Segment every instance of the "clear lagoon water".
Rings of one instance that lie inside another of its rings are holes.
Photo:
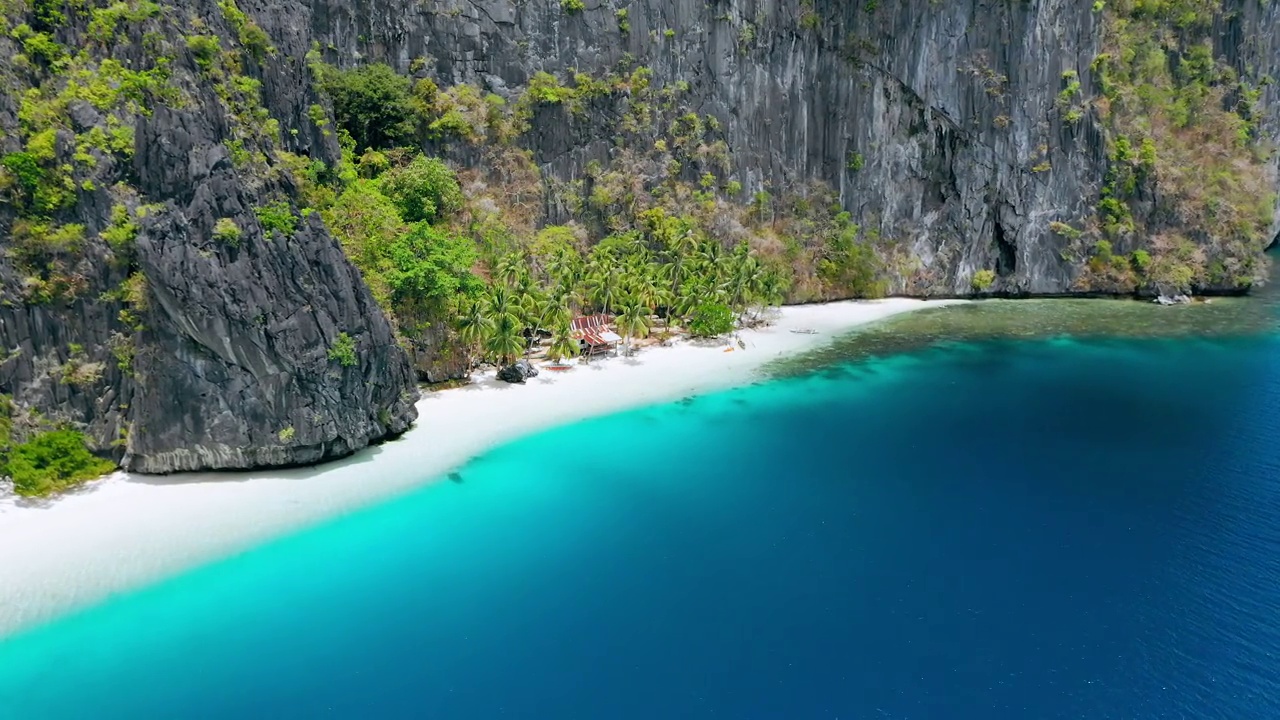
[[[1242,324],[1192,322],[1182,331],[1137,332],[1141,324],[1166,329],[1200,308],[1148,309],[1103,333],[1086,332],[1106,318],[1071,326],[1072,312],[1108,314],[1103,306],[994,304],[951,310],[950,334],[928,335],[928,313],[907,317],[775,370],[783,377],[736,390],[574,424],[502,446],[462,468],[456,477],[0,641],[0,719],[247,718],[638,719],[673,718],[1091,718],[1280,718],[1280,340],[1266,299],[1217,306]]]

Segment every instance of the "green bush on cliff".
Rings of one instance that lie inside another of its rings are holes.
[[[193,35],[186,38],[188,50],[192,53],[193,58],[199,68],[203,71],[210,71],[221,52],[219,37],[211,35]]]
[[[394,169],[373,180],[358,179],[346,188],[333,205],[322,212],[324,221],[362,275],[380,306],[404,323],[425,314],[437,317],[453,308],[456,302],[478,294],[481,282],[470,271],[478,259],[474,240],[426,223],[441,217],[440,209],[455,210],[461,205],[461,192],[451,171],[439,159],[419,157],[406,167]]]
[[[284,199],[276,202],[255,208],[254,211],[264,232],[268,237],[275,235],[285,239],[293,235],[296,228],[296,220],[289,202]]]
[[[400,305],[411,303],[424,305],[437,313],[446,310],[459,299],[478,296],[483,284],[470,272],[477,259],[475,244],[471,240],[436,229],[424,223],[417,226],[410,232],[395,239],[388,250],[389,266],[385,274],[395,302]]]
[[[415,106],[412,99],[410,80],[397,74],[392,68],[384,64],[372,64],[347,70],[327,68],[322,79],[322,89],[332,98],[335,118],[340,128],[346,130],[356,142],[358,150],[387,148],[411,143],[415,135]]]
[[[61,429],[38,434],[30,440],[12,448],[3,462],[3,472],[12,478],[16,494],[29,497],[45,496],[65,490],[81,482],[112,472],[116,466],[110,461],[94,456],[88,449],[81,433],[68,429]]]
[[[971,280],[971,287],[976,292],[984,292],[990,288],[995,280],[995,272],[989,269],[983,269],[976,272]]]
[[[338,333],[326,356],[331,360],[337,361],[341,366],[346,367],[355,366],[358,362],[358,358],[354,340],[346,331]]]
[[[442,160],[420,155],[407,165],[389,171],[381,177],[381,191],[395,203],[405,221],[410,222],[426,221],[430,223],[455,212],[462,206],[462,195],[455,174]]]
[[[882,277],[883,263],[872,247],[861,238],[859,226],[849,221],[847,213],[841,213],[837,219],[834,231],[826,238],[817,267],[817,275],[827,285],[830,296],[881,297],[885,292],[885,283]]]
[[[214,225],[212,236],[217,241],[234,247],[238,247],[242,236],[242,231],[236,222],[230,218],[224,217],[217,220]]]

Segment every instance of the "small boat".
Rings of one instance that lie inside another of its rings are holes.
[[[812,335],[817,334],[817,331],[812,329],[792,329],[790,332],[797,334],[801,334]]]

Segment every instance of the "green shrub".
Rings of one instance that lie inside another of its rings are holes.
[[[102,239],[116,252],[126,252],[131,249],[134,240],[140,228],[130,214],[126,206],[117,204],[112,208],[110,225],[101,232]]]
[[[195,35],[187,37],[187,46],[200,70],[208,71],[218,58],[221,51],[219,38],[212,35]]]
[[[340,332],[328,352],[328,359],[337,361],[342,367],[348,367],[356,365],[358,361],[354,340],[347,332]]]
[[[224,218],[219,219],[215,222],[212,235],[215,240],[230,245],[234,247],[238,247],[242,236],[242,232],[238,224],[230,218]]]
[[[114,463],[91,454],[81,433],[67,429],[40,433],[27,442],[12,448],[5,460],[3,471],[11,477],[17,494],[28,497],[45,496],[65,490],[79,483],[112,472],[116,467]]]
[[[837,218],[836,227],[826,239],[821,250],[821,258],[817,265],[817,275],[827,286],[829,296],[879,297],[885,294],[885,283],[881,276],[884,270],[883,263],[872,247],[861,239],[859,226],[849,221],[845,212]]]
[[[118,0],[104,7],[94,8],[91,12],[91,20],[88,26],[88,34],[94,40],[105,44],[111,42],[114,38],[116,28],[122,21],[131,24],[138,24],[159,14],[161,6],[149,0],[130,2]]]
[[[22,43],[24,53],[32,60],[40,61],[54,68],[60,67],[67,54],[66,49],[54,40],[49,33],[35,31],[25,23],[16,27],[11,33],[12,37]]]
[[[979,292],[983,292],[989,289],[993,284],[996,277],[995,272],[989,269],[983,269],[976,272],[971,280],[971,286],[974,291]]]
[[[271,45],[270,38],[265,31],[253,21],[248,21],[241,30],[239,36],[241,42],[255,59],[261,61],[268,55],[275,55],[275,48]]]
[[[695,337],[715,337],[732,331],[734,326],[733,312],[728,306],[722,303],[705,303],[695,308],[688,325],[689,332]]]
[[[462,205],[463,198],[454,172],[441,159],[419,155],[408,165],[387,171],[381,180],[381,191],[394,202],[406,222],[426,221],[431,222],[456,212]]]
[[[579,13],[585,10],[585,5],[584,0],[561,0],[560,5],[565,12],[570,14]]]
[[[44,29],[53,29],[66,23],[67,18],[62,10],[64,5],[63,0],[34,0],[31,4],[37,23]]]
[[[409,79],[398,75],[392,68],[384,64],[373,64],[349,70],[333,70],[326,72],[322,86],[333,102],[335,119],[339,127],[347,131],[356,142],[357,150],[369,148],[387,148],[405,144],[413,140],[415,133],[415,107],[411,98]]]
[[[1072,240],[1077,239],[1083,235],[1083,232],[1066,223],[1054,221],[1049,223],[1049,227],[1052,232],[1062,237]]]
[[[398,303],[422,303],[435,310],[443,310],[460,298],[477,296],[483,285],[470,271],[478,259],[474,244],[470,239],[443,232],[425,224],[421,224],[408,233],[394,239],[387,250],[389,266],[385,276],[394,301]]]
[[[533,102],[555,105],[572,100],[576,94],[574,89],[563,85],[555,76],[546,72],[538,71],[530,80],[527,92]]]
[[[359,270],[378,304],[387,312],[392,312],[391,292],[383,275],[387,262],[387,250],[394,239],[408,233],[395,204],[378,190],[378,183],[368,180],[356,180],[347,187],[331,206],[322,211],[322,217],[328,229],[341,244],[346,255]]]
[[[0,162],[13,177],[28,196],[33,196],[39,189],[45,177],[45,172],[36,156],[30,152],[14,152],[4,156]]]
[[[236,31],[241,44],[257,59],[261,60],[266,55],[275,55],[275,48],[271,46],[269,37],[263,29],[238,8],[235,0],[221,0],[218,4],[224,18]]]
[[[255,208],[254,211],[265,234],[277,234],[286,238],[292,236],[296,228],[296,219],[293,214],[289,201],[281,200],[276,202]]]
[[[1140,273],[1145,272],[1151,263],[1151,256],[1146,250],[1135,250],[1132,256],[1132,263],[1135,269]]]

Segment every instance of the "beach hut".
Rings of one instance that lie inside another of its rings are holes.
[[[581,354],[589,358],[596,355],[612,353],[616,353],[616,348],[622,338],[610,329],[612,317],[602,314],[582,316],[573,319],[571,327],[573,337],[579,340]]]

